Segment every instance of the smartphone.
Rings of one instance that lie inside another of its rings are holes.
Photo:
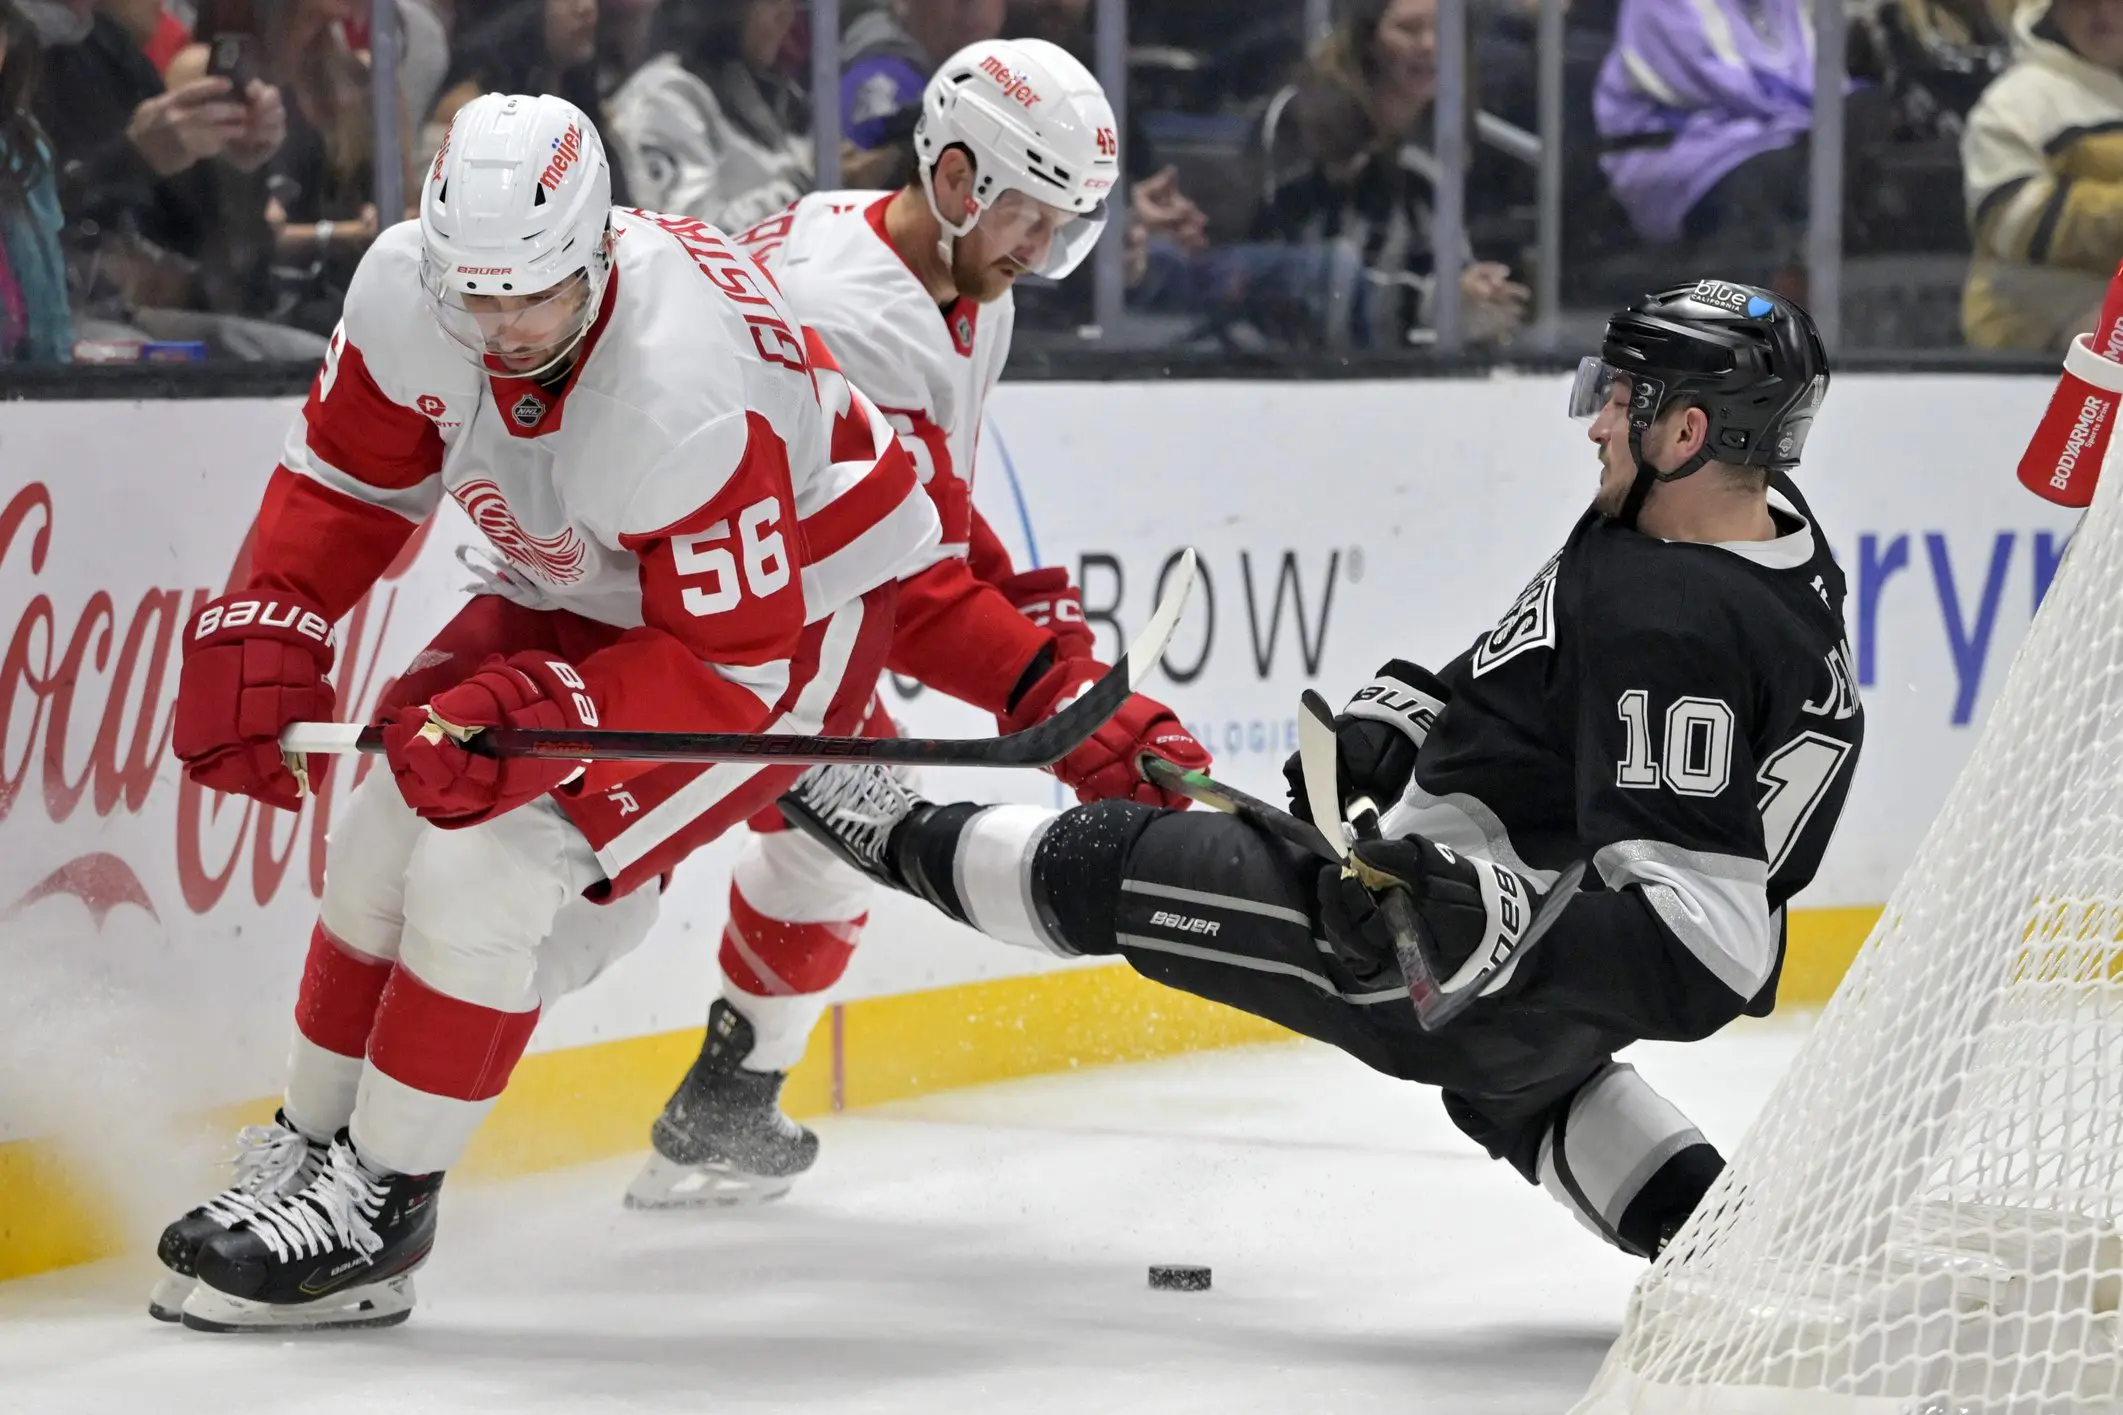
[[[208,76],[225,78],[230,82],[232,93],[240,98],[252,80],[259,77],[254,36],[246,33],[225,32],[218,35],[211,42],[207,71]]]

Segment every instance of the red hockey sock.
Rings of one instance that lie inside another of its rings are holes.
[[[364,1056],[382,996],[393,969],[392,962],[360,953],[333,936],[320,921],[314,927],[297,998],[294,1016],[299,1033],[313,1044],[338,1056],[357,1058]]]
[[[792,922],[772,918],[753,907],[733,884],[729,896],[730,917],[723,936],[719,959],[724,973],[739,990],[758,996],[787,996],[824,992],[845,973],[867,914],[842,922]]]
[[[401,1085],[428,1095],[464,1101],[485,1101],[501,1094],[536,1027],[539,1011],[505,1012],[453,998],[434,990],[403,966],[393,970],[367,1044],[369,1064]]]

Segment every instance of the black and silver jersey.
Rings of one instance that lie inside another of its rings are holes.
[[[1660,541],[1589,512],[1492,629],[1440,674],[1452,695],[1422,751],[1406,794],[1383,822],[1388,834],[1414,833],[1515,866],[1545,883],[1572,860],[1588,861],[1587,886],[1515,977],[1507,994],[1635,1036],[1688,1038],[1707,1034],[1742,1011],[1767,1012],[1783,956],[1783,906],[1816,872],[1855,771],[1864,720],[1843,626],[1844,576],[1791,481],[1775,474],[1769,500],[1781,535],[1769,541],[1714,544]]]

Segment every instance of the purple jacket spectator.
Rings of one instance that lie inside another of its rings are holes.
[[[1803,16],[1803,0],[1629,0],[1620,0],[1615,41],[1602,66],[1594,96],[1595,121],[1605,150],[1600,165],[1639,235],[1662,244],[1680,239],[1687,214],[1721,179],[1752,157],[1791,145],[1810,131],[1814,36]]]
[[[859,148],[874,149],[909,139],[923,90],[936,65],[889,7],[865,13],[849,26],[843,43],[841,91],[844,135]]]

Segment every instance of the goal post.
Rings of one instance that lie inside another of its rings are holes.
[[[1870,937],[1761,1114],[1694,1215],[1634,1289],[1621,1334],[1573,1415],[2091,1415],[2123,1406],[2123,899],[2123,474],[2112,446],[2092,501],[1962,772]]]

